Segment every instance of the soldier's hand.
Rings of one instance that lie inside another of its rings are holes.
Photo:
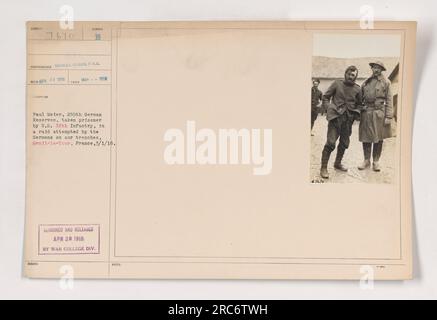
[[[391,119],[389,118],[385,118],[384,123],[385,127],[386,126],[391,124]]]

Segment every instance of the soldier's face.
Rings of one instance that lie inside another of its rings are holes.
[[[318,88],[319,84],[317,81],[313,81],[313,86],[314,88]]]
[[[382,68],[380,66],[376,65],[374,65],[373,67],[372,65],[372,69],[371,67],[374,76],[378,76],[381,75],[382,71]]]
[[[355,71],[349,70],[346,74],[345,79],[346,77],[346,81],[350,82],[354,82],[356,80],[357,76],[357,71]]]

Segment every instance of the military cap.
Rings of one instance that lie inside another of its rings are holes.
[[[383,71],[387,71],[386,70],[384,63],[380,61],[375,61],[368,64],[372,67],[375,65],[379,66],[381,67]]]

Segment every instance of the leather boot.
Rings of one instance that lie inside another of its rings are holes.
[[[327,167],[331,152],[333,152],[326,146],[325,146],[322,153],[321,166],[320,172],[320,176],[325,179],[327,179],[329,178],[329,174],[327,168]]]
[[[379,172],[381,171],[379,161],[374,161],[373,164],[373,169],[375,172]]]
[[[378,162],[381,154],[382,148],[382,142],[384,141],[380,141],[377,143],[373,143],[373,152],[372,157],[373,155],[373,160],[374,162]]]
[[[363,163],[360,165],[358,167],[359,170],[366,170],[364,169],[370,168],[371,165],[370,160],[372,144],[370,143],[363,143],[363,147],[364,159]]]
[[[369,159],[365,159],[358,167],[359,170],[364,170],[368,168],[370,168],[371,164]]]
[[[340,146],[338,146],[337,151],[336,160],[335,158],[334,168],[341,171],[345,172],[349,171],[348,170],[341,162],[344,155],[346,149]]]
[[[384,141],[383,142],[382,140],[377,143],[374,143],[373,146],[373,171],[379,172],[380,170],[381,172],[381,167],[379,164],[379,158],[381,157],[382,149],[382,144]]]
[[[379,141],[378,143],[374,143],[373,146],[373,170],[376,172],[380,172],[381,170],[380,166],[379,161],[382,151],[382,149],[383,141]]]
[[[327,167],[322,167],[320,170],[320,176],[324,179],[329,179],[329,173],[327,169]]]

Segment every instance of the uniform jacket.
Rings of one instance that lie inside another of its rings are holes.
[[[327,120],[329,121],[334,119],[338,117],[348,110],[355,114],[356,114],[358,117],[362,108],[362,91],[359,85],[355,83],[350,85],[343,80],[335,80],[330,86],[327,90],[323,96],[323,104],[327,111]]]
[[[364,109],[371,108],[380,109],[384,111],[385,117],[390,119],[393,118],[393,98],[391,90],[391,82],[382,75],[381,75],[377,77],[371,77],[365,81],[362,85],[362,93],[363,97]]]
[[[316,112],[319,102],[323,100],[322,99],[323,93],[317,88],[312,87],[311,92],[311,110]]]

